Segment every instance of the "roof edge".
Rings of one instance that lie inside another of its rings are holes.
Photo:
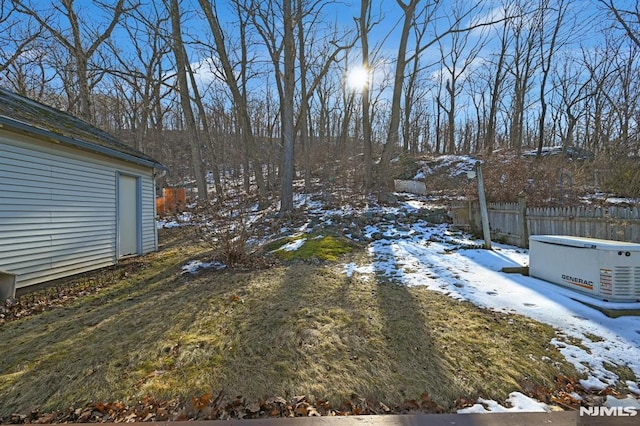
[[[142,158],[113,149],[73,138],[55,133],[30,124],[25,123],[18,120],[12,119],[5,116],[0,116],[0,125],[15,129],[30,134],[53,139],[70,146],[90,151],[136,164],[160,170],[166,171],[169,169],[162,164],[155,161]]]

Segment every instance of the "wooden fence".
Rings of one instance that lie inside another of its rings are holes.
[[[518,203],[488,203],[488,213],[492,239],[527,248],[529,235],[567,235],[630,242],[640,243],[640,209],[636,208],[611,206],[606,208],[600,207],[527,207],[525,198],[521,197]],[[453,225],[474,232],[480,233],[481,229],[480,209],[477,202],[468,202],[463,204],[452,206]]]

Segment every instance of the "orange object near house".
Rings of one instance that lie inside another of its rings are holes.
[[[185,209],[186,203],[186,192],[185,188],[175,188],[175,193],[176,207],[181,210]]]
[[[167,208],[174,209],[176,208],[183,209],[186,203],[186,193],[185,188],[163,188],[163,195]]]
[[[160,197],[162,198],[156,198],[156,214],[161,217],[163,217],[165,214],[165,201],[164,197]]]
[[[156,198],[156,209],[157,215],[162,216],[180,211],[184,209],[186,205],[186,192],[185,188],[163,188],[163,198]]]

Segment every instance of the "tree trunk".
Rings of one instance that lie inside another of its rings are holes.
[[[370,105],[370,86],[368,82],[362,89],[362,118],[363,140],[364,145],[363,149],[364,175],[364,186],[367,191],[371,189],[373,185],[373,164],[371,128]],[[368,34],[369,30],[370,0],[361,0],[361,10],[358,22],[360,31],[360,36],[362,52],[362,66],[365,71],[370,72]]]
[[[198,190],[198,197],[200,201],[208,201],[208,194],[205,173],[203,166],[201,151],[201,145],[191,104],[187,76],[187,60],[182,39],[181,28],[181,16],[178,4],[178,0],[171,0],[170,5],[170,12],[172,24],[172,30],[173,50],[176,61],[178,88],[185,121],[185,125],[191,151],[191,157]]]
[[[419,0],[410,0],[407,5],[403,4],[400,0],[396,0],[403,10],[404,14],[403,25],[397,55],[390,115],[387,138],[383,150],[379,165],[379,177],[385,190],[393,190],[393,177],[388,175],[388,170],[399,141],[399,130],[401,110],[401,102],[406,64],[406,57],[408,40],[411,26],[413,22],[415,14],[415,10]]]
[[[303,0],[297,0],[297,12],[298,40],[300,80],[300,91],[303,95],[300,102],[300,110],[299,114],[300,124],[300,145],[303,151],[304,172],[305,186],[305,193],[311,192],[311,163],[309,137],[309,123],[308,119],[309,109],[309,99],[307,95],[307,85],[306,81],[307,75],[307,67],[305,53],[305,35],[303,21]]]
[[[224,192],[222,187],[217,150],[214,138],[209,126],[203,102],[199,92],[193,71],[189,63],[186,64],[194,94],[194,101],[198,108],[200,119],[200,123],[202,124],[203,132],[207,140],[207,144],[209,148],[209,157],[211,161],[211,168],[218,202],[221,202],[224,198]]]
[[[283,39],[284,68],[283,75],[282,123],[283,147],[281,201],[280,213],[290,212],[293,208],[294,136],[294,103],[295,81],[295,67],[294,18],[292,10],[291,0],[284,0],[283,5],[284,32]]]
[[[265,184],[262,166],[257,150],[257,146],[252,129],[248,111],[248,107],[240,91],[235,73],[229,59],[224,42],[224,36],[217,17],[213,10],[211,3],[206,0],[198,0],[207,20],[215,40],[215,48],[222,66],[226,83],[232,95],[237,112],[242,134],[253,162],[253,167],[261,206],[265,205],[267,197],[267,189]],[[247,169],[244,173],[248,173]]]

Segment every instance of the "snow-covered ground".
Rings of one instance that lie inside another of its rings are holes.
[[[183,274],[188,273],[192,274],[196,274],[199,270],[204,269],[212,269],[221,270],[226,269],[226,265],[220,262],[203,262],[196,260],[192,260],[186,264],[181,267]]]
[[[528,251],[517,247],[493,243],[493,250],[482,249],[482,241],[474,240],[463,234],[450,231],[446,225],[432,225],[419,221],[408,230],[399,229],[394,223],[367,227],[368,236],[381,232],[384,238],[370,242],[368,249],[372,259],[369,263],[343,265],[344,274],[360,276],[366,279],[374,274],[383,274],[406,286],[424,286],[457,299],[467,300],[479,306],[499,311],[521,314],[552,326],[558,330],[558,336],[552,342],[574,367],[588,377],[580,383],[587,389],[602,389],[617,382],[619,377],[607,368],[607,364],[628,367],[640,378],[640,316],[609,317],[580,301],[610,309],[640,309],[640,303],[608,303],[532,277],[501,272],[502,267],[527,266],[529,262]],[[523,401],[526,397],[517,393],[512,395],[514,407],[523,407],[526,412],[537,403]],[[626,381],[630,392],[640,395],[640,388],[637,381]],[[420,202],[412,201],[406,205],[413,208],[420,208]],[[571,344],[577,340],[581,345]]]
[[[471,239],[468,235],[451,231],[447,225],[435,225],[419,220],[409,226],[390,220],[366,227],[363,234],[368,241],[369,261],[361,264],[350,263],[339,266],[346,275],[370,279],[376,274],[383,274],[403,285],[412,286],[423,286],[460,300],[467,300],[479,306],[502,312],[521,314],[554,327],[559,332],[552,342],[570,363],[587,377],[580,383],[587,389],[599,390],[616,384],[619,379],[609,366],[626,366],[636,375],[636,381],[626,381],[629,391],[640,397],[640,316],[623,316],[611,318],[582,302],[610,309],[640,309],[640,303],[608,303],[532,277],[501,272],[503,267],[528,266],[529,254],[527,250],[512,246],[493,243],[493,250],[482,249],[482,241]],[[323,208],[322,204],[307,197],[297,197],[296,207],[306,209],[308,214],[329,227],[336,216],[362,214],[352,207],[329,210]],[[401,194],[406,200],[396,207],[369,207],[366,211],[393,215],[399,212],[431,208],[435,205],[422,198]],[[510,397],[510,410],[533,411],[545,409],[544,405],[514,391]],[[506,411],[496,403],[480,400],[478,405],[470,408],[467,412]],[[289,231],[298,233],[312,230],[310,226],[304,225]],[[299,240],[287,246],[286,250],[294,250],[302,245]],[[640,407],[637,399],[629,399],[626,405]],[[172,227],[173,223],[159,223],[159,226]],[[617,402],[608,400],[607,404],[613,406]],[[185,271],[191,271],[194,267],[185,266]],[[223,265],[209,265],[219,268]]]
[[[588,378],[581,383],[586,388],[601,389],[616,382],[619,377],[606,369],[604,363],[628,366],[640,378],[640,317],[632,316],[609,318],[600,311],[583,304],[580,300],[607,308],[629,308],[640,309],[640,303],[607,303],[541,280],[518,274],[501,273],[503,267],[524,266],[528,265],[528,251],[510,246],[493,243],[493,251],[480,248],[482,242],[467,239],[464,235],[450,234],[445,225],[433,226],[417,223],[410,232],[396,230],[393,225],[380,229],[371,226],[369,232],[382,232],[386,236],[402,236],[374,241],[368,247],[372,257],[371,263],[360,265],[349,264],[344,267],[345,273],[369,276],[375,273],[385,275],[407,286],[425,286],[454,298],[470,301],[477,305],[499,311],[518,313],[555,327],[559,332],[558,338],[553,342],[578,371],[588,374]],[[563,340],[563,336],[577,338],[588,351]],[[640,394],[637,385],[629,384],[631,389]]]
[[[165,218],[157,221],[155,226],[159,229],[178,227],[191,222],[193,216],[188,212],[184,212],[177,215],[173,218]]]

